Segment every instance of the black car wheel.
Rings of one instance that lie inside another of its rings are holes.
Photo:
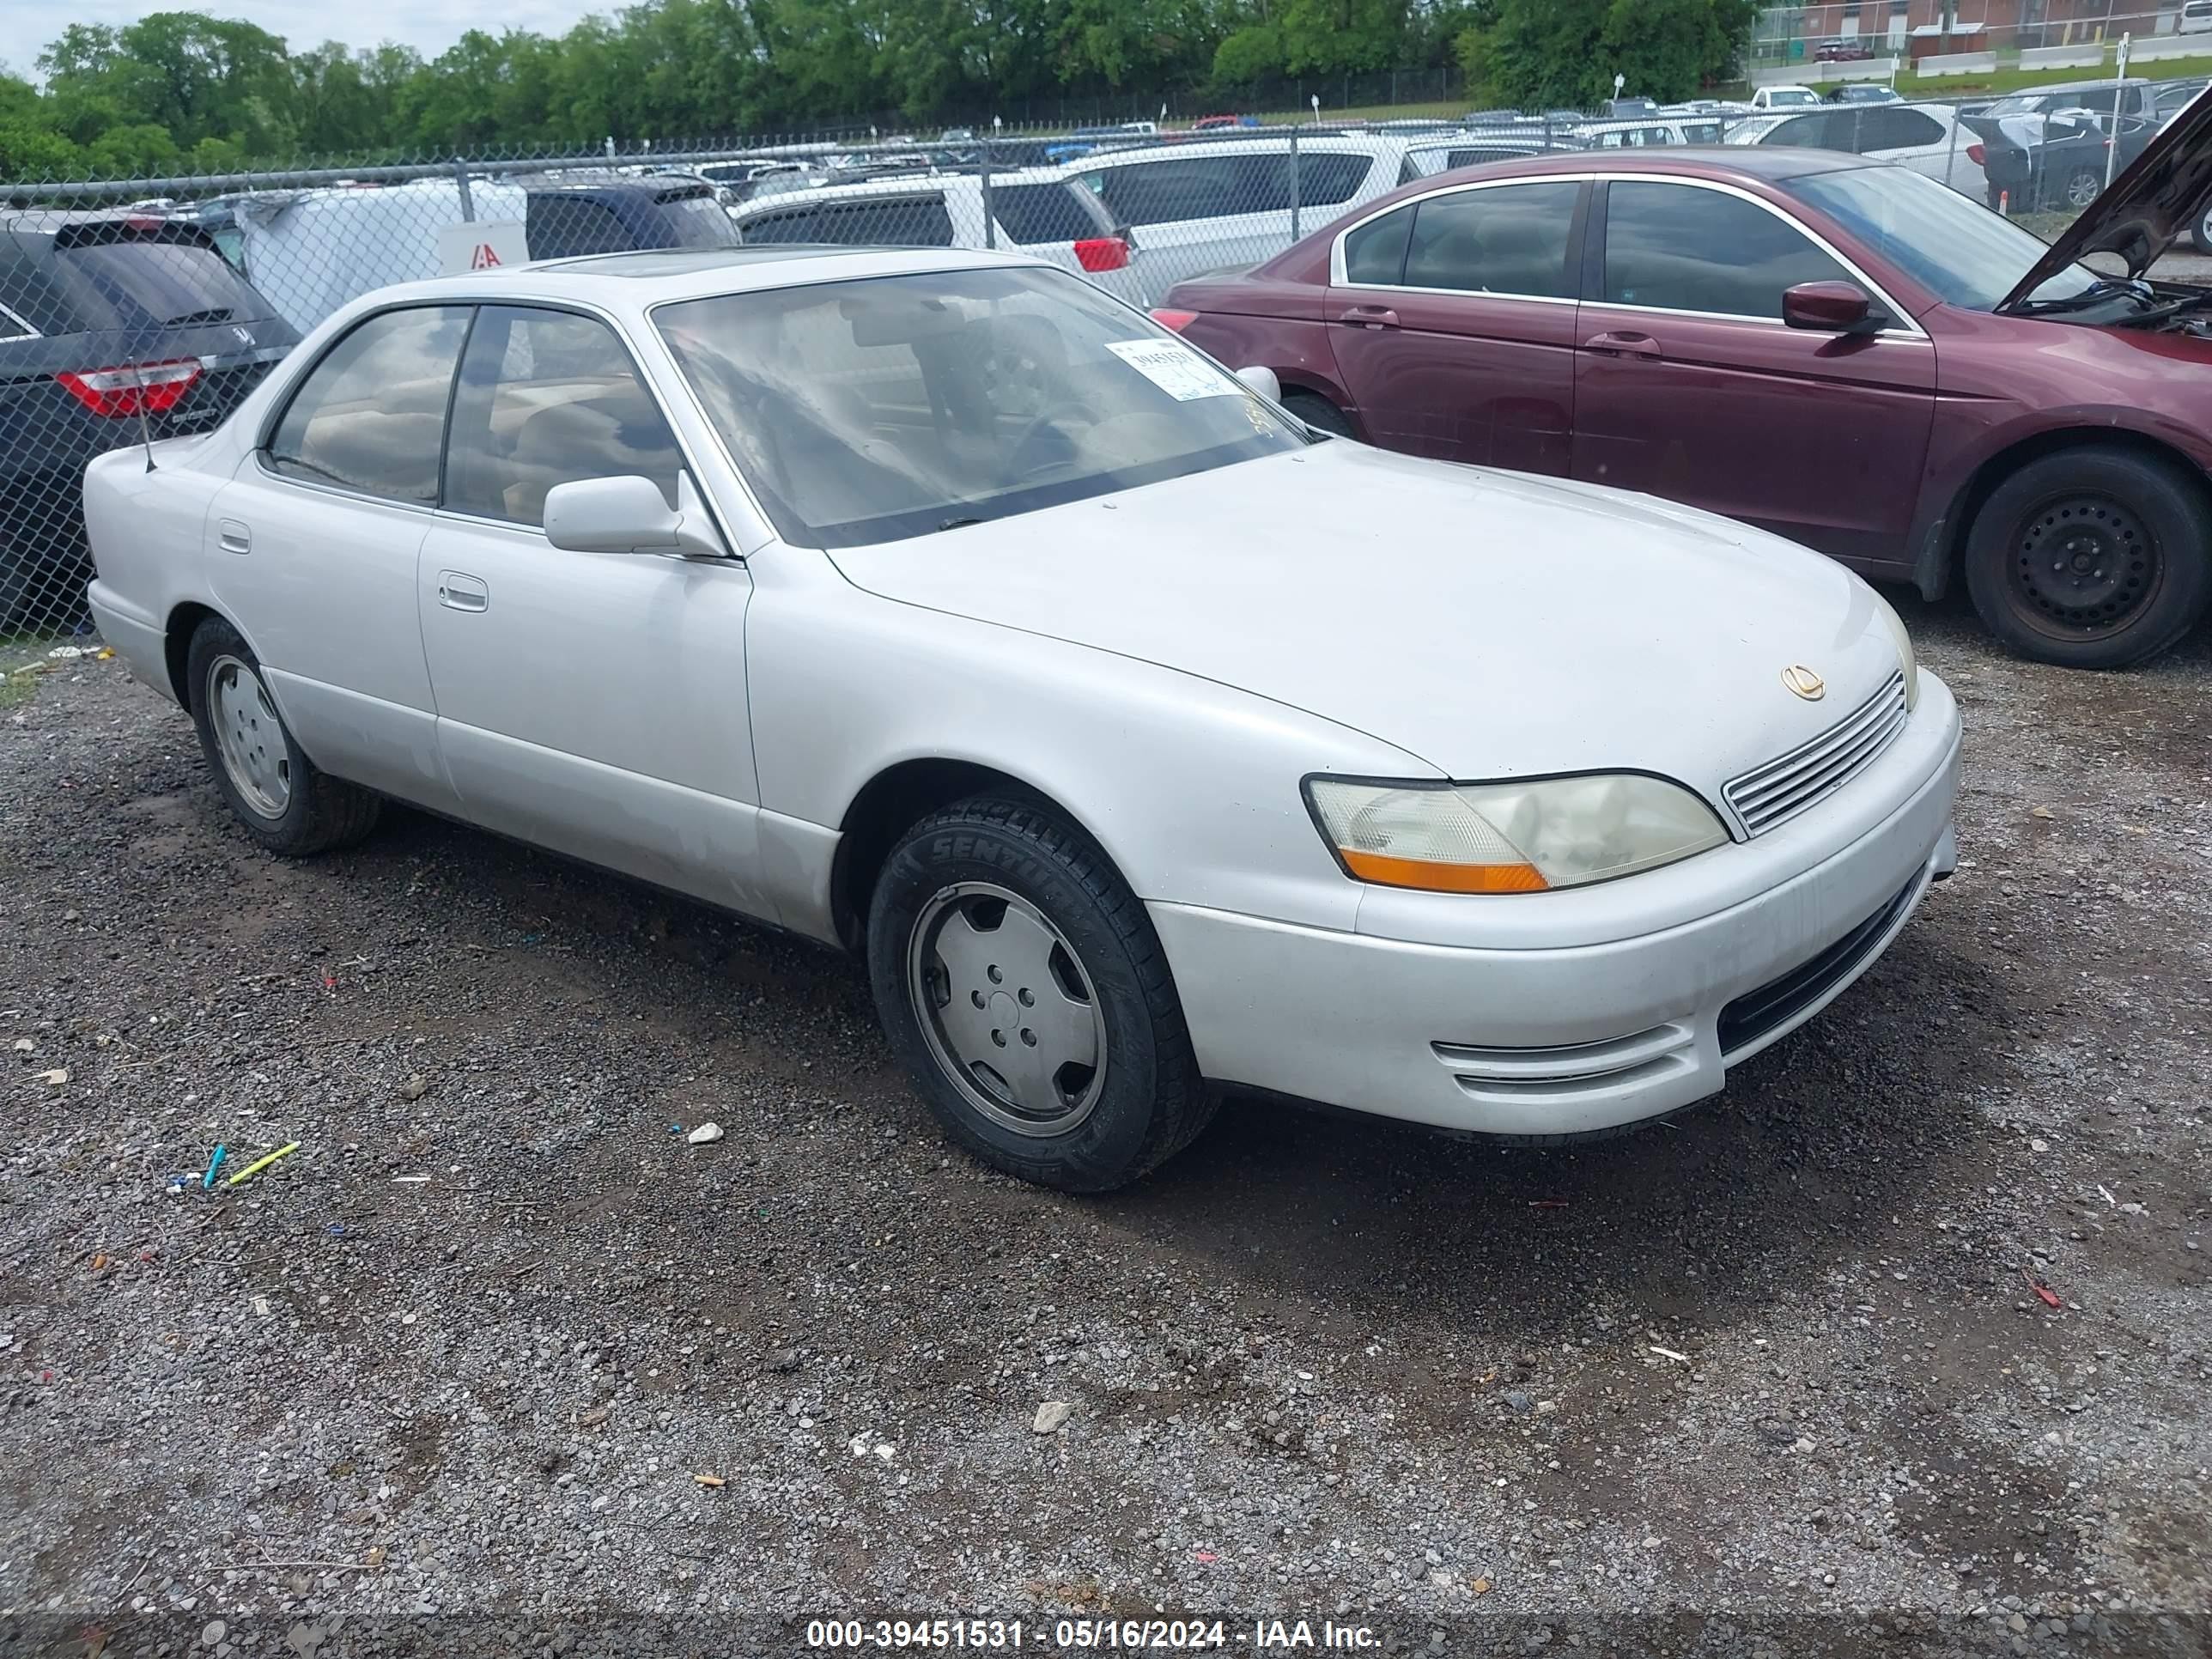
[[[1310,428],[1340,437],[1352,437],[1353,434],[1349,422],[1343,413],[1327,399],[1315,393],[1305,392],[1291,392],[1281,399],[1283,407]]]
[[[1966,574],[1975,608],[1995,635],[2023,656],[2062,665],[2087,668],[2126,666],[2154,657],[2179,640],[2203,613],[2212,592],[2212,514],[2203,483],[2171,463],[2119,447],[2092,446],[2063,451],[2029,463],[2001,483],[1984,501],[1967,532]]]
[[[977,797],[944,809],[911,828],[890,853],[872,891],[866,937],[876,1005],[891,1043],[951,1137],[983,1160],[1023,1179],[1072,1192],[1102,1192],[1136,1179],[1194,1139],[1212,1116],[1216,1096],[1200,1076],[1167,962],[1144,907],[1095,843],[1045,806],[1017,799]]]

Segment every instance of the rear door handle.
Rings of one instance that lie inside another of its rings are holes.
[[[489,586],[483,580],[466,574],[453,571],[441,571],[439,575],[438,599],[441,605],[461,611],[481,612],[489,609]]]
[[[218,520],[218,544],[221,550],[235,555],[246,555],[250,551],[251,538],[249,527],[242,522],[229,519]]]
[[[1340,319],[1346,325],[1371,328],[1397,328],[1400,325],[1398,316],[1395,310],[1383,306],[1348,306]]]
[[[1659,361],[1662,356],[1656,341],[1650,335],[1635,331],[1604,331],[1592,336],[1583,342],[1583,349],[1603,355],[1632,357],[1643,361]]]

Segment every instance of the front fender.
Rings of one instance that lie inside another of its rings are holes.
[[[1314,771],[1436,778],[1435,769],[1394,746],[1284,704],[1146,662],[879,597],[840,582],[780,589],[757,602],[748,629],[748,672],[762,805],[769,812],[834,830],[872,778],[900,763],[925,758],[964,761],[1009,775],[1061,806],[1101,845],[1139,896],[1346,930],[1352,927],[1360,890],[1341,873],[1304,808],[1300,780]]]

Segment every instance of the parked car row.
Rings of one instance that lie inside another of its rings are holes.
[[[2212,179],[2201,160],[2212,103],[2192,106],[2053,246],[1912,170],[1813,149],[1587,153],[1505,162],[1394,191],[1238,278],[1183,284],[1157,314],[1220,360],[1267,367],[1309,424],[1415,453],[1642,489],[1761,526],[1933,597],[1961,577],[1990,629],[2023,654],[2077,667],[2137,663],[2166,648],[2203,617],[2212,585],[2212,289],[2145,280],[2149,262],[2203,216]],[[2106,250],[2126,258],[2127,277],[2104,276],[2076,262]]]

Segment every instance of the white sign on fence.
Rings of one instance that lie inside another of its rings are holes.
[[[479,221],[444,225],[438,232],[440,273],[447,275],[525,263],[529,258],[524,223],[514,221]]]

